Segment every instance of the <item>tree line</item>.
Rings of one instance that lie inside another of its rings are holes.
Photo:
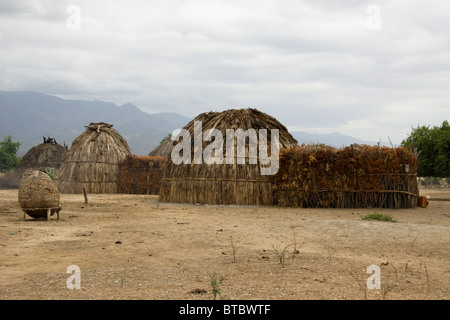
[[[20,146],[20,142],[12,142],[12,136],[8,136],[3,139],[0,143],[0,172],[6,172],[15,169],[19,164],[21,159],[16,155],[18,150]]]
[[[449,123],[446,119],[441,126],[417,126],[416,128],[412,128],[412,132],[408,135],[407,139],[402,141],[401,146],[411,150],[417,149],[418,154],[418,160],[419,164],[418,171],[418,176],[425,177],[436,177],[445,178],[450,176],[450,127]]]

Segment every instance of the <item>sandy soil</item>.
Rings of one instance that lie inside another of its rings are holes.
[[[25,221],[17,200],[17,190],[0,190],[0,299],[213,299],[211,282],[214,277],[226,277],[220,288],[220,299],[264,299],[277,300],[302,299],[450,299],[450,201],[431,201],[429,207],[404,210],[364,209],[304,209],[298,208],[185,205],[158,202],[157,196],[125,195],[89,195],[89,204],[85,205],[83,195],[61,195],[62,210],[60,220],[35,220],[27,216]],[[380,267],[381,289],[368,289],[365,280],[371,276],[366,271],[371,264]],[[81,289],[67,289],[67,280],[72,274],[67,274],[67,268],[72,265],[80,267]],[[361,220],[361,215],[371,212],[389,213],[398,223]],[[423,190],[421,194],[450,199],[450,190]]]

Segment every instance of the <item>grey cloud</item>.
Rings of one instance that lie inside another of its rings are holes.
[[[445,13],[450,6],[444,1],[426,5],[419,1],[301,1],[190,1],[132,1],[77,1],[49,1],[2,1],[0,5],[0,56],[0,90],[34,90],[70,98],[103,100],[121,104],[130,102],[150,111],[174,111],[191,116],[213,109],[222,110],[229,107],[256,107],[274,116],[287,125],[335,131],[339,130],[368,135],[367,123],[378,122],[382,133],[373,128],[375,138],[395,132],[399,137],[410,130],[410,123],[424,121],[441,123],[445,116],[443,112],[448,105],[447,92],[450,76],[448,52],[450,44],[448,31],[449,23]],[[73,3],[81,7],[81,30],[70,30],[66,27],[67,7]],[[369,30],[366,25],[367,7],[373,3],[381,8],[381,30]]]

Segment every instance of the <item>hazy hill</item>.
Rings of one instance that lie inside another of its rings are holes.
[[[175,129],[185,126],[192,119],[176,113],[160,113],[150,114],[143,111],[133,104],[127,104],[120,106],[110,102],[98,101],[68,100],[46,94],[31,92],[6,92],[0,91],[0,141],[6,136],[11,135],[14,141],[21,141],[21,147],[17,155],[22,156],[32,147],[43,142],[43,136],[50,136],[56,139],[59,144],[66,144],[70,147],[73,140],[84,131],[84,127],[91,122],[103,122],[112,123],[127,141],[133,153],[140,155],[146,155],[157,146],[161,140]],[[338,133],[326,134],[314,134],[303,132],[290,132],[300,144],[305,143],[322,143],[337,147],[349,145],[353,143],[374,145],[378,142],[372,141],[363,141],[356,138]]]
[[[361,140],[357,138],[336,132],[328,134],[315,134],[304,132],[291,131],[291,134],[298,142],[300,146],[303,143],[307,144],[310,143],[316,144],[319,143],[339,148],[353,144],[362,144],[375,145],[380,141],[369,141]],[[379,144],[386,146],[390,146],[390,144],[386,142],[382,142]]]
[[[67,100],[45,94],[32,92],[0,92],[0,140],[10,134],[14,141],[19,141],[22,145],[17,155],[21,156],[33,146],[43,142],[43,136],[52,136],[61,144],[66,143],[69,147],[74,139],[84,131],[84,127],[91,122],[103,122],[112,123],[115,127],[128,142],[133,153],[140,155],[146,155],[158,145],[161,140],[175,129],[185,126],[191,119],[175,113],[161,113],[149,114],[130,104],[119,106],[109,102],[95,101]]]

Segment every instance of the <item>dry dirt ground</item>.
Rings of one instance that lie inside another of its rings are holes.
[[[130,195],[89,195],[89,204],[85,205],[83,195],[61,195],[62,212],[60,221],[54,215],[51,221],[33,219],[27,216],[25,221],[17,200],[18,190],[0,190],[0,299],[143,299],[150,300],[195,299],[212,300],[212,278],[226,277],[218,288],[221,292],[216,298],[233,300],[346,299],[450,299],[450,201],[431,201],[428,207],[404,210],[368,209],[312,209],[268,207],[213,206],[160,203],[156,196]],[[361,219],[361,215],[372,212],[389,213],[397,222],[366,221]],[[379,267],[381,289],[368,289],[366,279],[371,285],[373,277],[365,271],[372,265]],[[422,190],[420,194],[450,199],[450,190]],[[79,275],[81,289],[69,289],[66,283],[73,284],[74,275]],[[81,273],[68,273],[68,266],[77,265]]]

